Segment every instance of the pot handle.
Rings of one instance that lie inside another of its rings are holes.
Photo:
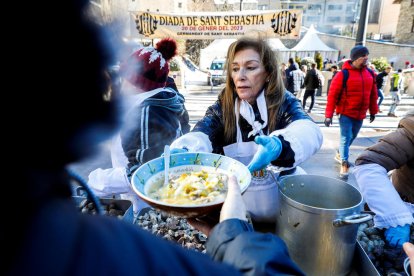
[[[337,227],[343,226],[351,224],[357,224],[365,222],[370,220],[373,218],[371,214],[356,214],[354,215],[346,216],[346,217],[339,219],[334,220],[333,223],[334,226]]]

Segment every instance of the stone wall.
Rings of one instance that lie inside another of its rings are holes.
[[[414,45],[414,32],[412,32],[414,16],[414,5],[410,4],[412,0],[402,0],[400,4],[401,5],[399,18],[397,26],[397,32],[395,38],[395,42],[398,43],[402,43]]]
[[[370,52],[369,58],[386,57],[389,62],[394,62],[394,69],[404,68],[406,61],[410,61],[414,65],[414,45],[407,45],[384,42],[375,41],[371,40],[367,40],[366,45]],[[355,39],[353,38],[335,35],[328,34],[318,33],[319,38],[327,45],[332,48],[340,50],[339,56],[349,58],[349,54],[351,49],[355,46]]]

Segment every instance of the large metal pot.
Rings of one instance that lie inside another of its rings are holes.
[[[358,224],[372,219],[371,215],[361,213],[363,206],[362,194],[353,186],[343,181],[328,177],[313,175],[293,175],[282,179],[279,184],[279,192],[280,210],[277,220],[276,232],[286,243],[292,258],[307,275],[347,275],[351,269],[351,264],[355,248]]]

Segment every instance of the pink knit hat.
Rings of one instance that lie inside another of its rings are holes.
[[[168,61],[176,55],[177,45],[175,41],[169,37],[158,42],[155,47],[144,47],[134,52],[121,67],[121,73],[124,79],[128,80],[131,84],[144,90],[149,91],[158,88],[164,87],[166,82],[169,71],[169,66]]]

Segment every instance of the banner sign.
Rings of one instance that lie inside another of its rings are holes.
[[[134,15],[136,24],[136,28],[140,36],[144,38],[154,38],[173,37],[177,39],[207,39],[230,38],[235,38],[255,33],[259,34],[267,38],[294,38],[299,39],[302,16],[302,10],[269,10],[267,11],[220,12],[212,13],[194,13],[182,15],[153,12],[139,12]]]

